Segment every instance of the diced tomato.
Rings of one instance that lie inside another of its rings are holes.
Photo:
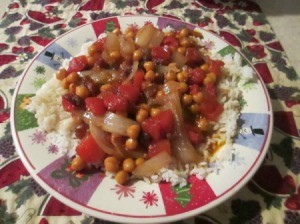
[[[174,37],[170,36],[166,36],[165,38],[164,36],[163,42],[162,40],[163,45],[167,45],[171,47],[175,47],[177,48],[179,44],[178,45],[178,40]]]
[[[84,70],[87,66],[88,64],[87,57],[83,55],[81,56],[75,57],[70,61],[69,66],[67,72],[69,73],[74,72],[78,72]]]
[[[74,94],[64,94],[62,97],[62,105],[64,110],[68,112],[71,112],[76,109],[80,109],[83,104],[83,100],[78,96]]]
[[[187,48],[185,57],[186,57],[187,60],[186,64],[190,66],[194,66],[201,65],[203,61],[202,57],[198,49],[199,48],[194,47],[192,48]]]
[[[224,62],[223,61],[215,60],[210,60],[209,65],[209,71],[215,73],[217,75],[219,75],[224,65]]]
[[[191,70],[190,69],[189,76],[189,82],[192,84],[198,84],[198,85],[202,84],[205,77],[205,72],[200,68],[196,68]]]
[[[164,151],[166,151],[170,156],[171,154],[171,145],[169,140],[168,139],[164,139],[157,142],[150,144],[150,146],[148,148],[148,157],[151,158]]]
[[[134,75],[133,81],[133,85],[139,88],[140,89],[141,89],[145,74],[144,71],[140,70],[137,70]]]
[[[215,85],[213,84],[208,84],[205,86],[205,90],[210,96],[214,96],[215,98],[216,94]]]
[[[161,111],[157,116],[149,118],[142,122],[142,127],[143,131],[150,135],[153,139],[154,141],[158,141],[166,137],[168,133],[172,133],[174,131],[175,123],[175,119],[173,114],[171,110],[164,110],[166,111]]]
[[[202,114],[209,120],[216,121],[220,115],[223,111],[224,110],[222,105],[217,101],[215,97],[209,96],[210,97],[205,97],[205,99],[202,103],[201,110]]]
[[[103,99],[101,99],[97,97],[89,97],[85,99],[85,101],[86,109],[91,111],[94,116],[98,116],[103,115],[106,111],[106,110]]]
[[[113,93],[107,93],[109,94],[105,94],[103,97],[104,104],[107,109],[111,111],[126,111],[128,108],[128,103],[127,99],[123,96],[118,95]]]
[[[138,100],[140,92],[140,89],[137,87],[131,84],[123,84],[118,87],[118,91],[119,95],[124,96],[128,101],[128,102],[133,104]]]
[[[81,140],[80,144],[76,147],[76,151],[77,153],[85,162],[90,163],[97,163],[103,160],[104,159],[106,154],[103,151],[98,145],[90,133]]]
[[[171,54],[170,49],[165,47],[159,46],[155,47],[153,47],[151,51],[151,54],[154,61],[157,61],[163,63],[168,62],[171,56]]]
[[[193,85],[189,85],[190,94],[192,94],[193,95],[198,93],[199,91],[199,86],[196,84],[191,84]]]
[[[202,142],[203,142],[203,135],[198,131],[196,127],[190,124],[186,124],[186,128],[188,137],[191,143],[195,146]]]
[[[68,112],[70,112],[74,110],[75,110],[76,106],[69,101],[66,97],[62,96],[62,105],[64,110]]]

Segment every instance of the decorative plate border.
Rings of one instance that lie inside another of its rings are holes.
[[[180,190],[163,183],[150,185],[140,181],[132,185],[124,187],[118,185],[111,179],[98,174],[77,176],[68,171],[68,158],[49,152],[45,158],[45,152],[40,152],[36,149],[48,145],[48,152],[55,150],[47,138],[46,134],[39,130],[31,114],[26,114],[29,124],[21,126],[19,121],[22,110],[22,103],[26,104],[26,99],[36,92],[31,87],[40,87],[60,66],[63,59],[75,54],[80,51],[80,46],[85,42],[96,39],[100,34],[107,30],[111,30],[116,27],[124,28],[131,24],[140,26],[149,21],[161,28],[169,27],[178,28],[185,26],[200,29],[208,45],[225,54],[237,52],[231,45],[213,33],[205,31],[198,27],[181,21],[164,17],[146,16],[122,16],[120,17],[111,17],[89,23],[72,30],[59,37],[48,45],[33,59],[24,72],[15,91],[11,113],[12,120],[11,124],[14,140],[21,159],[26,167],[39,184],[55,197],[66,204],[84,213],[100,218],[118,222],[129,222],[140,223],[142,218],[144,223],[173,221],[186,218],[203,212],[221,203],[231,196],[247,183],[256,171],[263,160],[268,148],[273,127],[273,118],[271,105],[267,90],[260,76],[256,85],[256,91],[250,90],[253,94],[244,93],[252,97],[255,92],[259,98],[263,95],[266,99],[252,102],[248,109],[243,109],[241,116],[244,120],[246,125],[241,127],[252,131],[245,142],[245,136],[236,139],[237,147],[243,155],[247,153],[248,165],[244,167],[244,171],[235,177],[235,181],[222,188],[218,187],[219,183],[215,181],[222,175],[228,178],[228,172],[232,172],[233,165],[229,165],[216,177],[210,174],[206,181],[201,181],[194,177],[190,177],[188,187]],[[251,126],[253,118],[265,134],[258,139],[253,139],[255,127]],[[247,59],[243,60],[255,69]],[[260,101],[262,108],[256,105]],[[47,158],[46,163],[40,161]],[[87,194],[86,185],[89,190]],[[126,206],[129,202],[131,206]]]

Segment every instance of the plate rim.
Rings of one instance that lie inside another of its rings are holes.
[[[204,213],[225,201],[237,193],[250,181],[261,165],[269,149],[272,134],[274,129],[273,112],[270,95],[269,94],[265,83],[255,67],[242,52],[218,35],[210,30],[206,30],[199,26],[182,20],[163,16],[150,15],[144,14],[146,15],[135,15],[113,16],[98,19],[71,29],[53,40],[45,46],[42,47],[33,58],[29,61],[21,75],[15,88],[11,103],[10,117],[12,118],[10,123],[13,140],[16,147],[16,150],[22,162],[32,177],[51,195],[63,203],[83,213],[85,213],[94,217],[115,222],[140,223],[142,217],[144,223],[146,223],[175,221],[180,219],[184,219]],[[268,123],[269,123],[266,136],[262,147],[256,158],[249,169],[243,175],[243,176],[228,189],[220,195],[214,200],[204,206],[195,208],[195,209],[173,215],[156,215],[143,217],[129,215],[129,216],[117,214],[113,212],[106,212],[91,207],[86,204],[82,204],[74,201],[63,194],[55,190],[44,181],[33,168],[23,151],[15,124],[15,116],[16,100],[20,89],[28,71],[28,70],[42,52],[59,39],[83,27],[88,26],[96,22],[113,18],[122,18],[126,17],[138,17],[161,18],[178,22],[184,24],[192,25],[194,27],[209,33],[213,35],[221,41],[225,42],[228,46],[232,46],[248,63],[255,72],[256,75],[264,92],[269,110],[264,113],[268,115]]]

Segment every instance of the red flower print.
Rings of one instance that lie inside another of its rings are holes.
[[[140,201],[143,201],[144,204],[146,204],[146,208],[148,208],[150,206],[154,206],[152,205],[158,206],[157,201],[158,203],[158,195],[157,197],[156,192],[155,194],[153,189],[152,192],[143,192],[142,200],[141,198]]]
[[[118,196],[119,194],[118,200],[119,200],[123,197],[127,197],[131,196],[130,197],[134,198],[135,188],[135,186],[129,185],[126,186],[125,184],[124,186],[122,185],[116,184],[114,188],[111,188],[111,190],[115,191]]]

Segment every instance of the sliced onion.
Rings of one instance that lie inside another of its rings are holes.
[[[163,168],[167,168],[169,165],[172,159],[170,155],[165,151],[164,151],[160,153],[146,161],[142,164],[136,167],[136,168],[133,172],[134,175],[140,177],[149,177],[157,173]]]
[[[117,35],[113,33],[108,33],[106,38],[105,45],[105,50],[109,52],[116,51],[120,51],[120,43],[119,39]]]
[[[148,48],[150,42],[152,38],[153,33],[155,32],[156,28],[149,24],[150,25],[145,25],[138,31],[135,39],[135,43],[139,46],[143,48]]]
[[[135,45],[133,40],[131,39],[126,39],[122,36],[119,37],[120,43],[120,51],[122,56],[125,57],[129,55],[133,54],[133,53],[135,49]]]
[[[175,130],[171,143],[172,152],[177,156],[175,157],[185,164],[188,163],[193,163],[199,161],[199,156],[195,149],[188,138],[184,127],[184,122],[182,110],[179,96],[178,92],[174,91],[175,86],[169,86],[168,88],[172,90],[167,95],[166,93],[165,99],[166,103],[164,107],[167,109],[171,109],[173,111],[175,119]]]
[[[95,83],[100,84],[105,84],[117,81],[122,78],[121,73],[120,71],[111,69],[102,69],[100,70],[88,70],[80,72],[80,76],[82,77],[87,76],[91,78]]]
[[[133,79],[134,75],[138,68],[139,62],[138,61],[134,61],[133,64],[132,69],[129,75],[124,81],[125,83],[128,82],[128,81]]]
[[[180,68],[186,64],[187,60],[185,56],[176,51],[172,54],[171,61],[176,63],[176,65]]]
[[[154,33],[152,35],[151,40],[149,44],[149,46],[150,48],[159,46],[162,42],[164,38],[165,35],[163,31],[156,29]]]
[[[111,137],[111,141],[113,145],[118,152],[118,155],[122,158],[140,158],[144,157],[145,152],[140,149],[138,149],[131,151],[126,150],[125,145],[124,136],[123,136],[116,134],[112,134]]]
[[[127,136],[127,134],[126,132],[129,126],[138,124],[137,122],[133,120],[111,112],[107,112],[104,117],[104,122],[102,128],[103,130],[111,133],[118,134],[123,136]]]
[[[113,145],[108,141],[106,139],[105,133],[101,128],[97,127],[91,123],[89,125],[89,129],[91,134],[98,145],[103,151],[109,155],[115,155],[117,154],[116,150],[115,150]]]
[[[165,93],[167,94],[174,93],[178,93],[179,88],[180,90],[180,86],[179,82],[173,81],[168,81],[164,86],[163,88]],[[181,107],[179,104],[180,108],[181,110]],[[179,103],[180,105],[180,100]],[[179,99],[179,96],[178,97]]]
[[[169,71],[169,67],[164,65],[160,65],[156,66],[156,71],[160,74],[165,74]]]

